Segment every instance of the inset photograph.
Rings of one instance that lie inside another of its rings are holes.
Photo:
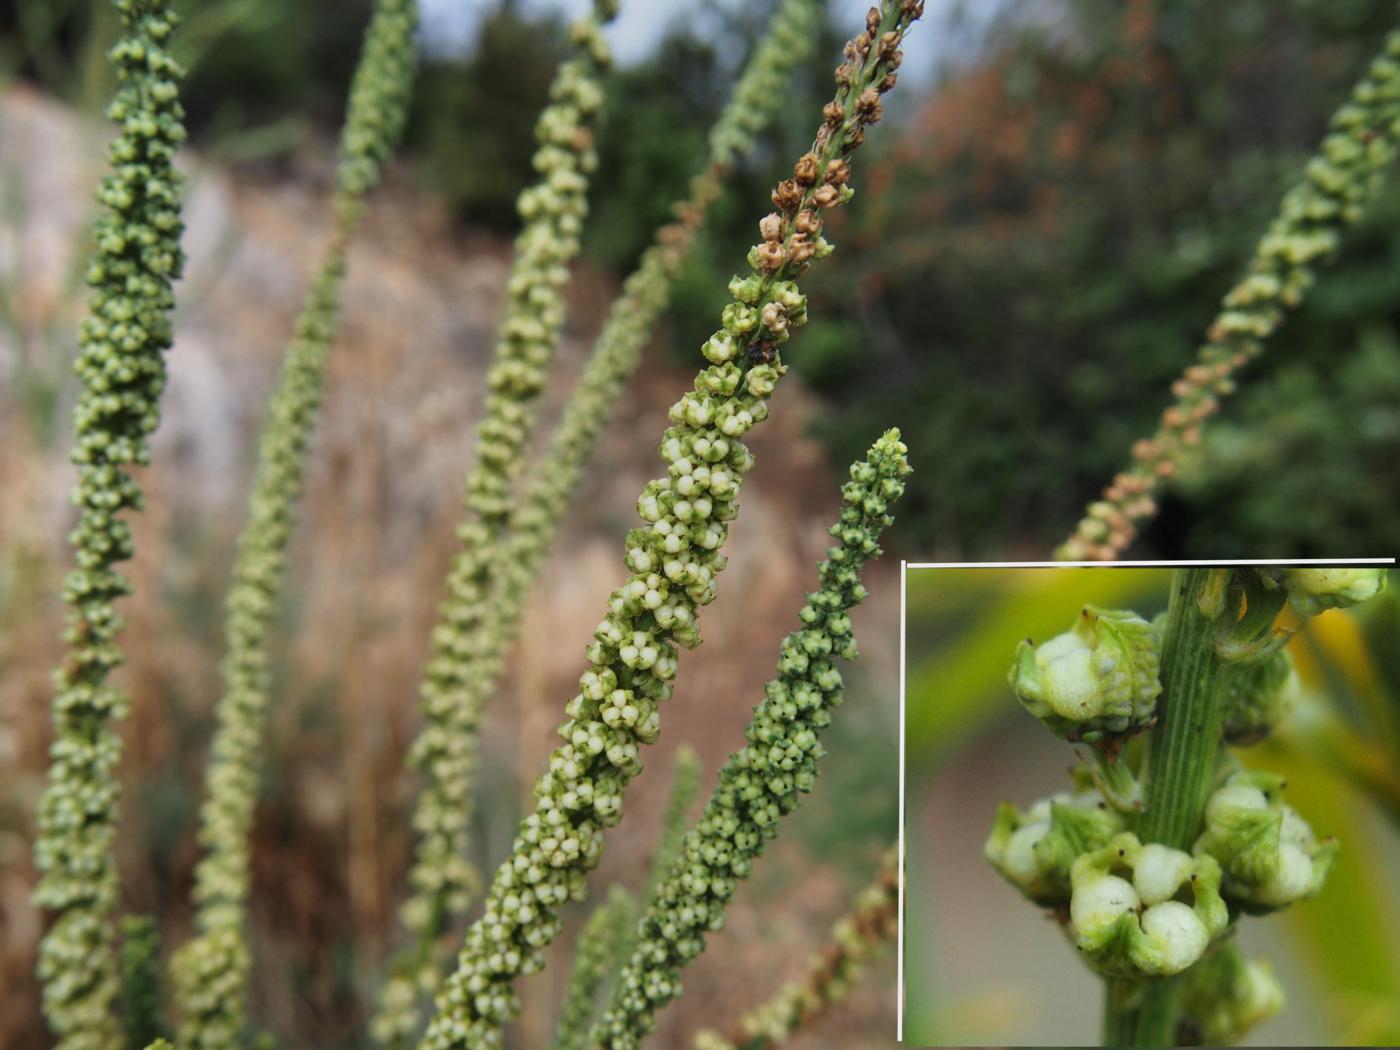
[[[911,567],[906,569],[904,1035],[910,1045],[1393,1045],[1400,1034],[1400,820],[1400,582],[1387,564],[1193,564],[1172,567]]]

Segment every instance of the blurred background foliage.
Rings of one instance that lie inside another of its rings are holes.
[[[861,182],[868,204],[840,215],[841,264],[812,276],[817,308],[789,360],[828,403],[812,424],[840,463],[857,456],[872,431],[895,422],[905,430],[919,468],[902,535],[923,557],[1047,552],[1153,421],[1182,366],[1336,105],[1395,18],[1390,0],[1024,0],[974,6],[951,0],[933,7],[928,31],[945,37],[895,104],[901,129],[875,137]],[[1290,320],[1210,436],[1200,462],[1176,487],[1140,548],[1149,555],[1316,555],[1400,549],[1400,527],[1387,496],[1400,485],[1400,266],[1400,180],[1394,180],[1298,316]],[[220,0],[188,7],[192,124],[197,144],[274,171],[306,136],[333,132],[368,0]],[[596,267],[622,276],[679,193],[743,54],[732,42],[753,39],[770,6],[700,0],[682,7],[655,49],[613,76],[586,255]],[[548,6],[493,0],[468,47],[427,46],[408,144],[418,185],[441,196],[464,227],[511,233],[514,196],[529,174],[530,128],[562,49],[563,17]],[[706,334],[735,256],[751,241],[753,202],[763,197],[774,160],[800,146],[827,86],[830,46],[792,88],[791,115],[714,214],[675,297],[670,344],[687,353]],[[4,0],[0,17],[7,66],[66,96],[99,97],[92,0]]]
[[[1100,982],[1077,962],[1057,927],[990,871],[980,850],[999,801],[1024,805],[1064,788],[1074,750],[1043,731],[1016,703],[1005,679],[1018,641],[1061,633],[1086,602],[1152,614],[1165,607],[1169,569],[909,569],[907,577],[907,877],[910,890],[906,936],[910,1041],[917,1045],[1086,1045],[1098,1040]],[[1239,935],[1247,951],[1269,956],[1284,984],[1290,1006],[1249,1040],[1256,1045],[1394,1045],[1400,1035],[1400,892],[1393,875],[1400,853],[1400,594],[1393,571],[1390,588],[1372,605],[1327,613],[1309,622],[1290,645],[1304,686],[1303,699],[1275,739],[1235,752],[1249,765],[1285,774],[1289,801],[1320,833],[1337,837],[1343,848],[1322,894],[1268,920],[1244,919]]]

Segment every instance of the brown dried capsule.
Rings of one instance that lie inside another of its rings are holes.
[[[850,165],[843,159],[838,158],[828,165],[824,175],[824,182],[838,186],[845,183],[849,179],[851,172]]]
[[[837,102],[833,100],[824,106],[822,112],[824,120],[828,125],[837,125],[844,119],[845,115],[844,108]]]
[[[785,332],[788,327],[787,312],[780,303],[770,302],[763,306],[760,316],[760,323],[767,329],[775,334]]]
[[[820,173],[820,162],[816,155],[810,152],[801,156],[794,166],[794,178],[799,185],[809,186],[815,183]]]
[[[748,347],[746,354],[750,364],[762,364],[771,363],[777,356],[777,347],[775,343],[763,340],[757,340]]]
[[[816,245],[803,235],[795,235],[789,242],[788,254],[794,264],[803,264],[816,253]]]
[[[771,213],[760,220],[759,227],[761,235],[766,242],[780,241],[782,237],[782,217],[777,213]]]
[[[757,256],[760,267],[766,270],[775,271],[782,266],[786,258],[786,253],[781,243],[769,241],[757,247]]]
[[[837,203],[839,196],[838,190],[830,184],[824,184],[815,191],[812,198],[813,203],[820,208],[829,208]]]
[[[803,209],[797,213],[794,223],[796,231],[801,234],[814,236],[820,234],[823,224],[817,213],[809,209]]]
[[[792,180],[784,180],[777,185],[772,193],[772,199],[774,204],[785,212],[790,212],[800,204],[803,196],[802,189]]]
[[[865,24],[865,30],[871,37],[875,36],[878,32],[881,19],[879,10],[872,6],[867,12]]]

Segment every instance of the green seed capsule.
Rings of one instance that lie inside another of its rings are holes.
[[[1234,941],[1225,941],[1214,949],[1183,977],[1182,1014],[1178,1029],[1178,1045],[1227,1046],[1239,1044],[1252,1028],[1280,1012],[1285,1003],[1284,992],[1267,961],[1261,959],[1247,960]]]
[[[1291,656],[1286,650],[1279,650],[1260,662],[1232,667],[1226,678],[1222,703],[1224,709],[1223,734],[1227,743],[1236,746],[1249,745],[1263,740],[1279,725],[1292,709],[1299,694],[1300,687]]]
[[[1224,871],[1223,893],[1231,903],[1252,914],[1277,910],[1316,894],[1322,888],[1338,847],[1334,841],[1319,841],[1305,821],[1282,801],[1283,777],[1254,771],[1233,774],[1212,796],[1206,808],[1206,828],[1195,844],[1195,852],[1216,857]]]
[[[1075,858],[1083,853],[1103,847],[1125,827],[1120,815],[1107,807],[1098,791],[1083,791],[1072,795],[1067,793],[1040,800],[1023,813],[1007,802],[999,806],[993,830],[984,847],[984,854],[996,870],[1032,901],[1046,907],[1068,904],[1071,894],[1070,872]]]
[[[1104,610],[1086,605],[1071,630],[1037,647],[1030,641],[1021,642],[1009,680],[1021,704],[1061,738],[1095,742],[1109,736],[1132,735],[1149,727],[1155,719],[1155,702],[1160,693],[1159,666],[1160,635],[1158,629],[1132,612]]]
[[[1382,592],[1386,586],[1388,574],[1385,568],[1286,568],[1270,573],[1271,577],[1281,583],[1287,591],[1290,603],[1298,614],[1305,617],[1311,617],[1329,609],[1344,608],[1369,600]]]
[[[1134,834],[1124,832],[1100,849],[1081,855],[1072,866],[1069,934],[1094,970],[1109,976],[1132,979],[1166,976],[1184,971],[1201,958],[1210,944],[1224,932],[1230,919],[1220,892],[1221,866],[1211,856],[1194,856],[1157,844],[1142,845]],[[1190,907],[1175,897],[1188,890],[1194,903]]]

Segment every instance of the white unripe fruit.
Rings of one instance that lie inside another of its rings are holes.
[[[1040,875],[1039,861],[1034,852],[1034,846],[1049,830],[1049,822],[1036,822],[1024,825],[1013,834],[1007,842],[1003,862],[1004,871],[1015,882],[1021,885],[1029,885]]]
[[[1190,907],[1178,901],[1166,901],[1149,907],[1141,917],[1142,928],[1155,955],[1151,961],[1156,966],[1148,967],[1148,959],[1141,960],[1145,969],[1162,974],[1178,973],[1194,963],[1201,957],[1209,943],[1210,937],[1205,925]]]
[[[1071,921],[1081,936],[1091,936],[1111,925],[1124,913],[1136,910],[1140,903],[1139,896],[1131,883],[1117,876],[1106,875],[1076,887],[1071,900]]]
[[[1305,896],[1313,886],[1313,862],[1304,849],[1294,842],[1284,841],[1280,844],[1277,866],[1268,880],[1257,889],[1256,897],[1262,904],[1275,907],[1284,906]]]
[[[1230,809],[1235,808],[1251,810],[1267,810],[1268,800],[1260,789],[1245,784],[1231,784],[1216,791],[1211,797],[1207,806],[1206,819],[1208,824],[1220,821],[1226,817]]]
[[[1156,843],[1149,843],[1143,847],[1137,859],[1133,875],[1134,886],[1144,904],[1153,905],[1170,900],[1189,878],[1193,865],[1193,858],[1185,852]]]

